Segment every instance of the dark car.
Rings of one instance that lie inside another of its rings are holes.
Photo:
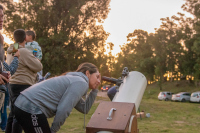
[[[111,85],[105,85],[101,87],[102,93],[104,91],[108,91],[111,87]]]

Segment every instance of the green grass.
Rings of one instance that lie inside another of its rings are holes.
[[[73,109],[72,113],[70,115],[66,120],[63,126],[61,126],[61,128],[58,133],[85,133],[84,126],[84,115],[74,109]],[[96,108],[98,105],[98,103],[95,103],[92,107],[90,111],[85,117],[86,123],[85,125],[87,126],[88,121],[89,123],[90,118],[94,112]],[[53,119],[49,119],[49,123],[52,123]]]
[[[196,133],[200,132],[200,104],[198,103],[190,103],[188,102],[184,103],[180,102],[162,101],[158,101],[157,97],[159,92],[160,92],[159,87],[155,84],[151,85],[148,85],[140,105],[140,110],[144,110],[146,114],[147,113],[150,113],[150,118],[143,118],[142,120],[138,119],[138,126],[140,133]],[[83,127],[84,121],[84,115],[80,113],[74,109],[70,115],[66,120],[66,121],[58,133],[85,133],[85,131]],[[200,91],[200,87],[196,87],[193,85],[188,84],[186,81],[176,81],[174,82],[168,82],[163,84],[163,91],[170,91],[176,93],[183,91],[192,92],[196,91]],[[92,114],[93,114],[99,103],[95,103],[92,107],[90,111],[86,116],[86,126],[89,121]],[[96,101],[104,101],[104,100],[108,101],[108,98],[97,97]],[[54,118],[50,119],[49,118],[49,123],[52,123],[53,119]]]
[[[58,133],[85,133],[84,126],[84,115],[76,110],[77,109],[73,109],[70,115],[66,120],[63,126],[61,126],[61,128]],[[109,99],[108,98],[98,97],[97,97],[94,104],[93,105],[89,112],[85,117],[85,126],[87,126],[87,124],[89,121],[92,115],[95,111],[97,107],[98,106],[100,101],[109,101]],[[53,118],[49,119],[48,120],[51,127],[51,125],[52,121],[53,123]]]

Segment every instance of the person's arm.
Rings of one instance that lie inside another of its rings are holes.
[[[10,65],[8,65],[5,61],[3,62],[4,68],[7,70],[5,71],[10,71],[11,75],[13,75],[16,71],[18,67],[18,57],[14,57],[14,58]]]
[[[13,75],[16,71],[18,67],[18,59],[20,55],[19,49],[16,53],[15,52],[14,58],[10,65],[8,65],[5,61],[3,62],[4,68],[7,70],[5,71],[10,71],[11,75]]]
[[[92,89],[87,97],[86,101],[81,98],[81,100],[79,101],[75,107],[75,109],[82,113],[83,113],[87,114],[92,106],[94,102],[98,92],[98,90],[96,89],[93,90]]]
[[[12,44],[8,47],[7,52],[9,54],[11,54],[13,51],[13,45],[15,44]]]
[[[22,48],[24,49],[19,49],[20,53],[20,58],[22,58],[22,60],[21,60],[23,63],[25,65],[31,70],[34,72],[38,72],[42,70],[43,67],[41,63],[32,53],[27,50],[28,49]]]
[[[41,62],[42,58],[42,51],[40,46],[38,44],[37,48],[37,52],[36,56]]]
[[[53,122],[51,127],[51,131],[53,132],[57,132],[60,128],[61,125],[63,125],[66,119],[70,114],[70,113],[72,110],[76,105],[87,90],[88,88],[88,83],[80,81],[76,82],[75,82],[68,86],[67,90],[65,92],[59,102],[57,108],[56,114]]]

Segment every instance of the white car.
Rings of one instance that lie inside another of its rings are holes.
[[[172,96],[173,93],[169,92],[160,92],[158,96],[158,100],[165,100],[166,101],[171,100]]]
[[[185,102],[190,100],[190,96],[191,94],[187,92],[182,92],[172,95],[172,101],[176,101]]]
[[[191,102],[200,102],[200,92],[194,92],[191,94],[190,101]]]

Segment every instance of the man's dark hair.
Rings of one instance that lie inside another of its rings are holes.
[[[3,10],[3,7],[0,3],[0,9]]]
[[[24,41],[26,38],[26,34],[24,30],[22,29],[18,29],[14,31],[14,38],[15,42],[20,43],[24,42]]]
[[[35,32],[30,30],[28,30],[27,32],[26,30],[26,35],[31,35],[32,36],[32,40],[35,40],[36,38]]]

